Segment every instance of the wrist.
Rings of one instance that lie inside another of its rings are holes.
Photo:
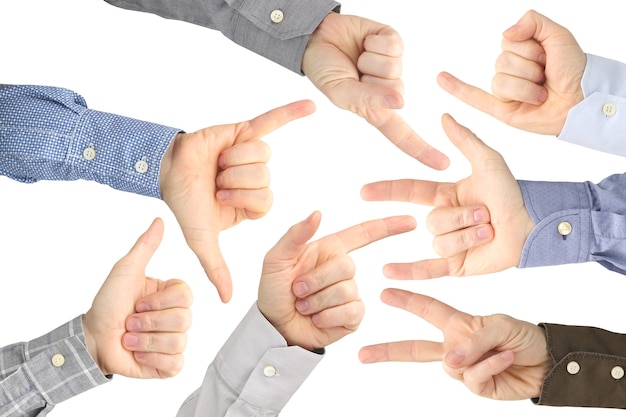
[[[104,375],[111,375],[103,366],[102,362],[99,358],[97,346],[98,345],[97,340],[95,333],[92,329],[90,317],[89,312],[82,315],[82,320],[83,332],[86,346],[87,350],[91,357],[102,373]]]

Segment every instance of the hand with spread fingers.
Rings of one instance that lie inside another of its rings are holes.
[[[403,108],[402,57],[404,46],[401,37],[392,27],[360,17],[330,13],[324,19],[310,37],[302,61],[302,71],[320,91],[328,97],[338,107],[352,111],[362,117],[405,153],[432,168],[440,170],[448,167],[449,159],[442,153],[424,141],[400,116],[396,110]]]
[[[163,157],[160,181],[162,196],[176,217],[188,244],[198,257],[207,275],[216,288],[223,302],[228,302],[232,295],[232,285],[230,273],[219,247],[219,233],[247,219],[259,219],[268,212],[273,202],[272,192],[269,188],[270,176],[266,165],[270,156],[269,147],[260,139],[289,122],[310,115],[316,107],[310,100],[303,100],[277,108],[246,122],[209,127],[193,133],[181,133],[177,135]]]
[[[314,241],[308,242],[317,230],[321,220],[321,213],[315,212],[305,220],[293,226],[265,256],[258,297],[258,309],[285,339],[290,346],[298,346],[310,350],[322,348],[355,331],[360,324],[364,314],[364,305],[358,294],[358,289],[354,279],[355,267],[348,253],[378,240],[415,229],[415,220],[409,216],[399,216],[368,221]]]
[[[559,135],[563,129],[569,110],[584,99],[581,82],[586,63],[586,56],[571,33],[565,28],[531,9],[518,22],[503,33],[502,52],[496,61],[496,73],[492,81],[492,94],[462,81],[446,72],[439,74],[438,83],[446,91],[467,104],[511,126],[535,133],[549,135]]]
[[[507,400],[518,400],[538,397],[541,391],[542,383],[554,364],[548,350],[544,328],[500,314],[485,316],[473,316],[457,310],[431,297],[398,289],[386,289],[382,295],[382,299],[386,304],[403,309],[425,320],[441,330],[443,337],[443,342],[423,340],[400,341],[373,345],[362,348],[359,354],[360,360],[365,363],[390,361],[413,362],[426,362],[441,361],[446,372],[453,378],[462,382],[475,394],[492,399]]]
[[[129,253],[117,262],[96,296],[89,311],[83,315],[83,325],[87,349],[104,375],[117,374],[134,378],[165,378],[176,376],[183,366],[183,354],[187,341],[187,332],[191,323],[191,312],[189,308],[193,298],[191,291],[186,283],[177,279],[164,281],[144,276],[147,264],[159,245],[163,234],[163,223],[161,219],[156,219],[149,228],[137,241]]]
[[[442,258],[423,260],[407,264],[387,264],[383,270],[387,277],[395,279],[425,279],[446,276],[469,276],[496,272],[519,265],[523,246],[534,225],[524,204],[520,188],[501,155],[489,147],[467,128],[458,124],[449,114],[442,117],[443,128],[452,142],[471,163],[472,171],[470,176],[455,183],[441,183],[432,181],[407,179],[377,182],[365,185],[361,192],[363,199],[371,201],[404,201],[434,207],[427,219],[427,226],[434,235],[433,247]]]

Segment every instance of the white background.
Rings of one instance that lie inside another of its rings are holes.
[[[181,402],[199,385],[209,362],[255,299],[263,255],[290,226],[317,209],[324,215],[318,237],[369,219],[398,214],[413,214],[418,224],[416,231],[382,241],[353,253],[366,315],[359,331],[329,347],[327,356],[284,409],[283,416],[407,416],[464,413],[477,407],[482,416],[573,415],[606,415],[620,411],[538,407],[529,401],[499,402],[478,398],[443,372],[439,364],[395,363],[364,365],[357,360],[358,349],[365,344],[409,338],[440,339],[440,332],[421,320],[379,302],[381,289],[396,286],[431,295],[472,314],[505,313],[535,323],[540,321],[597,326],[626,333],[623,321],[623,277],[594,264],[506,271],[488,276],[413,282],[390,281],[381,274],[386,262],[407,262],[435,256],[425,222],[429,208],[405,203],[363,202],[358,195],[362,184],[383,179],[410,178],[455,181],[469,175],[468,163],[446,138],[440,126],[441,113],[448,112],[503,154],[517,179],[595,181],[623,170],[623,159],[513,129],[457,101],[436,86],[435,75],[443,69],[488,90],[500,47],[501,33],[532,7],[572,30],[584,50],[626,62],[623,44],[626,35],[618,0],[597,3],[578,1],[450,1],[432,2],[355,0],[343,2],[343,13],[362,16],[394,26],[405,40],[404,75],[406,105],[401,114],[421,136],[451,157],[451,168],[437,173],[406,156],[364,121],[331,105],[307,80],[230,42],[218,32],[145,14],[123,10],[95,0],[0,0],[0,83],[39,84],[71,88],[85,97],[90,107],[193,131],[203,127],[246,120],[282,104],[308,97],[317,103],[317,113],[289,125],[265,138],[273,152],[270,164],[275,203],[265,219],[245,223],[222,234],[220,242],[234,279],[234,298],[227,306],[221,303],[183,239],[174,218],[162,201],[115,191],[103,185],[87,182],[20,184],[1,177],[0,235],[1,319],[0,345],[32,339],[85,311],[113,264],[129,249],[155,216],[165,219],[166,235],[147,272],[154,277],[186,279],[196,293],[185,369],[174,379],[145,381],[114,377],[114,381],[56,406],[54,416],[174,416]]]

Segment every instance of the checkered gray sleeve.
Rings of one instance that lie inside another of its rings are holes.
[[[45,416],[57,404],[90,389],[111,381],[99,369],[88,352],[85,344],[81,315],[71,321],[40,337],[27,342],[10,345],[0,349],[0,417]]]

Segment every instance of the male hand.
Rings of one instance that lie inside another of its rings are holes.
[[[223,302],[228,302],[232,295],[232,285],[230,273],[219,247],[218,237],[220,232],[237,224],[245,219],[258,219],[267,213],[273,203],[273,195],[269,188],[270,176],[266,165],[270,156],[269,147],[260,139],[285,124],[311,114],[315,108],[311,101],[303,100],[274,109],[249,121],[232,124],[209,127],[193,133],[178,134],[168,149],[163,159],[160,179],[162,196],[176,217],[189,246],[199,258],[201,264],[210,280],[215,286]]]
[[[418,261],[411,264],[387,264],[383,270],[387,277],[395,279],[425,279],[446,276],[466,276],[496,272],[519,265],[523,246],[534,225],[525,207],[519,186],[500,154],[486,145],[468,129],[460,125],[450,115],[443,115],[442,122],[444,130],[452,142],[471,163],[472,175],[455,183],[444,183],[409,179],[371,183],[362,188],[361,195],[365,200],[376,201],[386,200],[411,202],[435,207],[427,218],[427,228],[434,234],[433,247],[442,258]]]
[[[400,35],[391,27],[359,17],[330,13],[320,24],[310,38],[303,57],[302,70],[312,83],[338,107],[352,111],[365,119],[404,152],[430,167],[441,170],[447,168],[449,161],[446,156],[425,142],[395,111],[403,107],[403,84],[401,80],[403,45]]]
[[[193,298],[190,288],[183,281],[175,279],[163,281],[145,276],[145,267],[159,245],[163,234],[163,224],[161,219],[156,219],[149,228],[137,241],[129,253],[117,262],[96,296],[90,309],[83,317],[83,325],[88,350],[104,374],[117,374],[134,378],[166,378],[176,375],[183,366],[183,354],[187,341],[186,333],[190,326],[191,318],[190,306]]]
[[[517,400],[539,397],[543,381],[554,364],[548,352],[545,332],[541,327],[500,314],[487,316],[471,316],[430,297],[397,289],[386,289],[382,295],[382,299],[386,304],[403,309],[420,317],[440,329],[443,334],[443,342],[419,340],[385,343],[363,347],[359,354],[360,360],[365,363],[389,361],[418,362],[442,361],[445,371],[452,377],[462,382],[475,394],[492,399],[507,400]]]
[[[502,44],[502,53],[496,61],[496,73],[492,82],[493,95],[466,83],[445,72],[438,75],[438,83],[443,89],[467,104],[511,126],[538,134],[557,135],[562,131],[569,110],[584,99],[581,82],[586,63],[585,55],[570,32],[541,14],[531,10],[524,15],[519,22],[504,32]]]
[[[355,265],[347,253],[386,237],[406,232],[415,229],[415,220],[409,216],[400,216],[368,221],[308,243],[319,227],[321,216],[320,212],[314,212],[306,220],[293,226],[266,255],[259,289],[258,304],[259,309],[273,326],[280,332],[290,346],[295,345],[311,350],[324,347],[355,331],[359,326],[364,314],[364,306],[358,295],[357,285],[354,279]]]

